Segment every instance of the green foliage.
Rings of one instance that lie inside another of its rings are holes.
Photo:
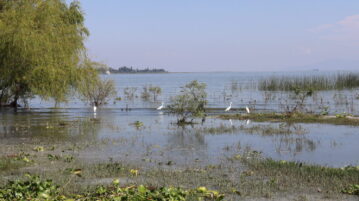
[[[356,185],[352,185],[344,189],[343,189],[342,193],[346,194],[355,195],[359,195],[359,186],[357,183]]]
[[[154,188],[156,187],[146,187],[142,185],[137,186],[121,187],[118,185],[120,184],[119,180],[114,180],[113,185],[107,187],[103,186],[99,186],[93,191],[81,194],[66,196],[59,193],[59,186],[54,185],[51,180],[44,181],[36,176],[27,175],[28,179],[24,181],[19,180],[15,181],[11,181],[6,185],[0,188],[0,200],[52,200],[56,201],[69,200],[101,200],[108,201],[116,200],[139,201],[151,200],[164,201],[176,201],[195,200],[193,201],[211,200],[216,201],[223,200],[224,196],[216,191],[208,190],[204,187],[200,187],[192,190],[185,190],[180,188],[170,187]]]
[[[0,188],[0,200],[54,200],[58,194],[58,186],[53,185],[52,181],[48,180],[43,182],[38,176],[25,175],[29,179],[24,181],[19,180],[15,181],[11,181],[5,186]]]
[[[179,201],[192,200],[196,201],[205,200],[223,200],[224,196],[215,191],[208,190],[204,187],[200,187],[196,189],[187,191],[179,188],[170,187],[156,188],[152,188],[146,187],[142,185],[138,186],[133,186],[122,188],[120,188],[116,184],[114,188],[107,188],[102,186],[98,187],[94,194],[87,196],[89,197],[96,198],[102,200],[119,200],[138,201],[147,200],[170,201]]]
[[[178,116],[178,123],[188,123],[188,118],[192,118],[190,122],[193,122],[193,118],[200,117],[205,117],[205,107],[207,103],[206,96],[207,98],[206,87],[206,83],[200,83],[196,80],[189,83],[182,87],[181,94],[171,98],[171,103],[168,107],[169,112]]]
[[[110,68],[110,67],[103,63],[92,61],[91,60],[90,65],[99,72],[103,74],[104,74],[111,69]]]
[[[345,118],[349,115],[348,114],[344,112],[344,113],[334,115],[337,117],[335,118]]]
[[[18,99],[27,99],[35,95],[45,99],[53,98],[57,102],[66,101],[71,88],[77,86],[77,82],[83,74],[79,65],[85,54],[84,39],[88,36],[88,31],[84,26],[84,17],[77,1],[73,2],[69,5],[64,0],[24,0],[10,1],[0,0],[0,103],[5,104],[12,102],[13,106],[17,106]]]
[[[132,124],[134,125],[136,129],[141,129],[144,125],[144,123],[140,121],[136,121]]]

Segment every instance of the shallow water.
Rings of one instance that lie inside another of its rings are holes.
[[[176,165],[197,164],[202,165],[218,163],[247,149],[256,150],[262,152],[263,156],[281,160],[300,161],[309,163],[339,167],[359,164],[357,143],[359,139],[358,127],[348,126],[339,126],[324,124],[301,124],[285,125],[289,129],[302,131],[289,134],[264,134],[258,131],[248,133],[248,129],[258,126],[270,126],[276,128],[282,126],[278,123],[255,123],[248,121],[231,120],[231,121],[209,118],[202,124],[197,124],[192,127],[181,128],[172,123],[177,119],[155,109],[161,102],[168,103],[171,97],[179,93],[182,86],[193,80],[198,80],[207,84],[208,102],[208,107],[213,108],[211,114],[221,114],[231,101],[235,110],[247,106],[258,111],[282,111],[284,106],[289,105],[293,102],[287,93],[281,92],[264,93],[256,89],[256,84],[258,80],[264,77],[276,75],[311,75],[332,74],[328,72],[268,73],[185,73],[108,75],[104,77],[115,81],[121,101],[110,101],[109,104],[94,114],[91,109],[77,98],[73,98],[66,104],[59,105],[63,109],[48,109],[54,106],[54,102],[34,99],[30,102],[31,109],[25,109],[15,112],[10,109],[1,109],[0,114],[0,145],[10,145],[75,146],[81,147],[79,157],[86,161],[116,160],[137,161],[144,161],[154,165],[170,163]],[[308,111],[320,112],[322,106],[329,106],[330,113],[335,114],[344,112],[359,115],[359,101],[356,97],[359,90],[349,91],[323,91],[308,99],[307,106]],[[155,100],[145,100],[141,99],[142,87],[151,85],[162,87],[162,94]],[[208,128],[216,128],[221,127],[241,127],[232,132],[211,134],[199,131]],[[132,98],[125,95],[124,90],[128,87],[136,89]],[[133,124],[137,121],[143,122],[144,127],[138,128]],[[230,113],[242,112],[239,109]]]
[[[196,80],[207,84],[208,102],[208,107],[213,108],[224,108],[228,106],[229,102],[233,102],[233,108],[242,108],[249,106],[254,109],[261,110],[283,111],[286,105],[291,105],[293,101],[288,93],[282,92],[268,92],[258,91],[256,87],[259,80],[266,77],[287,75],[292,76],[315,75],[329,75],[337,73],[335,72],[309,72],[235,72],[201,73],[179,73],[157,74],[123,74],[103,75],[103,79],[110,79],[114,80],[118,92],[118,96],[123,100],[119,101],[111,100],[106,108],[130,108],[134,109],[155,108],[159,106],[162,102],[168,103],[171,97],[179,93],[182,86],[191,81]],[[347,90],[343,91],[324,91],[316,93],[313,97],[308,98],[307,103],[307,110],[318,112],[322,111],[324,107],[328,106],[331,114],[345,113],[343,112],[359,115],[359,99],[357,99],[359,90]],[[146,101],[141,98],[144,86],[160,86],[163,92],[157,97],[155,101],[151,99]],[[33,99],[30,103],[31,108],[47,108],[54,107],[54,103],[50,101],[42,101],[38,99]],[[66,104],[59,105],[60,107],[69,108],[84,108],[88,107],[77,98],[73,98]],[[125,88],[133,88],[133,96],[124,93]]]
[[[118,160],[125,160],[129,162],[146,161],[151,165],[171,163],[177,165],[200,164],[198,165],[216,164],[226,158],[240,153],[247,148],[262,152],[263,156],[281,160],[300,161],[309,163],[339,167],[359,164],[359,159],[357,155],[359,148],[356,144],[359,140],[358,128],[350,126],[339,126],[324,124],[302,124],[284,125],[291,129],[296,128],[303,132],[288,134],[274,134],[266,135],[259,132],[248,132],[244,129],[236,130],[230,133],[220,133],[212,134],[199,132],[202,128],[234,127],[250,128],[257,125],[267,125],[278,127],[280,123],[255,123],[248,121],[230,120],[232,121],[209,118],[202,124],[197,124],[192,127],[181,128],[173,124],[176,118],[154,109],[133,109],[129,111],[113,108],[102,108],[95,114],[88,108],[81,109],[43,109],[21,110],[15,113],[11,110],[2,110],[0,114],[0,145],[17,145],[22,143],[33,146],[40,145],[44,146],[53,145],[57,146],[74,144],[82,147],[79,156],[83,160],[87,161]],[[145,127],[137,128],[132,124],[136,121],[142,121]]]

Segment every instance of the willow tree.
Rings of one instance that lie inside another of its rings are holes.
[[[53,99],[57,102],[65,101],[71,89],[77,86],[79,80],[84,76],[88,76],[87,70],[83,70],[80,64],[85,55],[84,41],[89,34],[84,25],[84,16],[80,8],[79,2],[75,1],[69,4],[62,0],[0,0],[0,104],[9,104],[14,107],[18,107],[18,101],[22,99],[24,100],[35,95],[43,99]]]

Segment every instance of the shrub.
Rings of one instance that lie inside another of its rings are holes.
[[[207,103],[206,96],[207,98],[206,87],[206,83],[200,83],[196,80],[189,83],[182,87],[181,94],[171,98],[171,102],[168,107],[169,112],[178,116],[177,122],[178,124],[185,123],[193,123],[194,118],[201,117],[205,117],[205,107]],[[189,117],[192,119],[188,122]]]
[[[149,92],[151,92],[153,96],[153,101],[156,101],[157,100],[157,96],[161,94],[162,93],[162,89],[160,87],[156,86],[150,86],[149,88]]]
[[[84,101],[96,106],[97,107],[106,104],[109,98],[117,96],[116,95],[116,91],[114,83],[112,80],[108,80],[94,79],[96,80],[82,82],[81,88],[80,88],[79,92],[81,96]]]

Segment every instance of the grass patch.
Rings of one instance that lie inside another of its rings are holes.
[[[310,193],[317,192],[331,194],[339,194],[343,192],[343,189],[347,189],[359,183],[359,168],[354,167],[340,168],[334,168],[312,165],[308,165],[301,163],[282,161],[277,161],[270,159],[248,159],[244,157],[241,161],[245,163],[251,172],[247,176],[258,178],[267,179],[270,184],[278,191],[284,191],[288,193],[293,192],[306,192]]]
[[[290,91],[296,88],[307,89],[311,89],[315,91],[322,90],[334,90],[353,89],[359,87],[359,73],[354,73],[341,73],[334,75],[307,76],[297,77],[299,76],[293,76],[271,77],[266,79],[260,80],[258,86],[259,90],[266,91]]]
[[[344,125],[359,126],[359,118],[348,116],[326,116],[313,114],[297,113],[293,113],[289,114],[285,113],[253,113],[251,114],[233,114],[221,115],[218,117],[222,119],[243,120],[247,120],[249,119],[258,122],[277,122],[300,123],[321,123],[325,124]]]

